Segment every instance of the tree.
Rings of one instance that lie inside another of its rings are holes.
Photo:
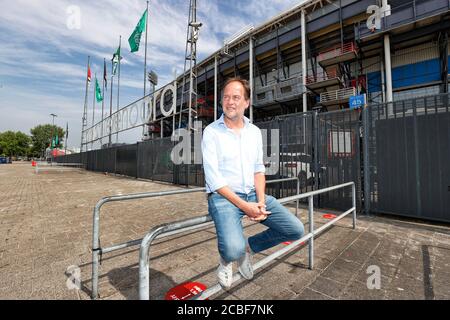
[[[30,144],[31,140],[29,136],[19,131],[15,132],[11,131],[7,131],[0,134],[0,154],[7,156],[27,156],[30,152]]]
[[[30,130],[32,142],[32,152],[33,156],[42,156],[47,148],[51,146],[52,137],[53,137],[57,134],[58,138],[58,142],[55,148],[61,148],[65,132],[62,127],[54,126],[50,124],[46,124],[44,125],[39,125],[35,127]]]

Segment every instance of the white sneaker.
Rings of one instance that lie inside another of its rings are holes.
[[[217,270],[217,274],[219,281],[220,285],[225,288],[227,288],[231,287],[233,278],[232,263],[233,262],[227,263],[221,258],[220,257],[220,262],[219,266]]]
[[[254,275],[252,263],[252,254],[246,250],[246,251],[245,255],[238,260],[239,270],[240,273],[243,277],[244,278],[248,280],[252,279]]]

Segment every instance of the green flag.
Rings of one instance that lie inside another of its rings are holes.
[[[51,147],[52,148],[58,147],[57,146],[59,143],[58,139],[58,135],[56,133],[56,136],[52,138]]]
[[[99,102],[103,101],[103,98],[100,86],[99,85],[97,78],[96,81],[96,94],[95,92],[96,96],[96,101]]]
[[[120,49],[121,51],[120,45],[115,53],[113,55],[112,61],[113,65],[113,69],[112,74],[115,75],[116,75],[117,65],[118,67],[119,60],[123,59],[122,58],[120,55]]]
[[[147,10],[146,9],[142,16],[133,32],[130,36],[128,40],[130,46],[131,52],[135,52],[139,50],[139,46],[141,37],[141,35],[144,31],[146,27],[147,14]]]

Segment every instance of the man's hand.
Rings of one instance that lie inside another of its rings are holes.
[[[266,211],[266,207],[264,203],[262,202],[258,203],[248,202],[242,207],[244,208],[241,208],[246,215],[253,221],[262,221],[266,219],[268,214],[272,213],[268,211]]]
[[[243,211],[251,220],[256,221],[260,221],[265,220],[270,212],[265,210],[265,205],[264,200],[259,201],[258,203],[251,202],[247,202],[238,196],[227,186],[226,186],[217,190],[218,193],[227,199],[237,207]],[[264,195],[260,198],[264,199]]]
[[[271,212],[266,210],[266,206],[264,202],[264,201],[262,202],[258,202],[257,205],[260,210],[260,214],[261,213],[258,217],[254,218],[251,218],[252,221],[262,221],[266,219],[269,214],[271,214]]]

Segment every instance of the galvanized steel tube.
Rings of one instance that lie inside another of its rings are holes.
[[[200,224],[211,221],[213,219],[208,215],[204,216],[192,218],[169,224],[166,224],[152,228],[148,234],[143,238],[140,248],[139,261],[139,296],[140,300],[149,300],[149,283],[150,277],[149,264],[150,246],[154,239],[159,235],[166,232],[173,232],[178,230],[178,232],[183,232],[183,228],[194,226]]]
[[[95,300],[98,296],[98,278],[99,258],[99,254],[102,249],[99,246],[99,230],[100,210],[103,205],[108,202],[129,200],[161,196],[178,194],[198,192],[205,191],[205,188],[193,188],[195,189],[175,190],[160,192],[153,192],[141,193],[126,195],[119,195],[115,196],[105,197],[98,201],[94,208],[93,219],[93,227],[92,250],[92,287],[91,298]]]
[[[308,197],[308,202],[309,230],[309,234],[313,235],[314,233],[314,217],[313,212],[314,214],[313,199],[313,195],[312,195]],[[309,269],[312,270],[314,265],[314,238],[312,235],[309,241]]]

